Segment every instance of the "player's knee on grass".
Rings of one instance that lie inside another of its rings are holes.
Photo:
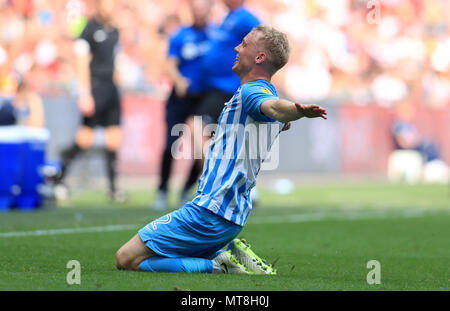
[[[126,258],[124,252],[120,251],[122,250],[120,249],[116,252],[115,256],[116,260],[116,265],[117,269],[122,270],[126,270],[127,262],[126,263]]]
[[[139,265],[142,261],[156,254],[148,248],[141,240],[138,234],[137,234],[132,238],[119,249],[116,253],[116,267],[121,270],[129,270],[138,271],[140,270]]]
[[[119,249],[116,253],[116,265],[117,269],[122,270],[140,271],[140,263],[145,260],[151,257],[150,255],[148,256],[137,256],[125,250],[124,250]]]
[[[117,269],[122,270],[135,270],[135,271],[139,269],[139,263],[137,264],[137,268],[135,263],[136,259],[129,253],[121,248],[116,253],[116,265]]]

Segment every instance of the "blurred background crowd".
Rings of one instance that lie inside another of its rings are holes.
[[[310,146],[298,151],[310,158],[301,161],[303,171],[356,172],[386,172],[389,152],[395,149],[415,149],[423,154],[427,162],[441,157],[448,164],[450,157],[449,133],[450,85],[450,2],[445,0],[247,0],[244,5],[263,21],[288,34],[292,49],[289,63],[272,79],[281,96],[296,101],[311,101],[326,102],[331,115],[339,113],[339,118],[331,118],[326,125],[313,125],[305,141]],[[14,97],[21,86],[44,97],[44,102],[53,97],[74,99],[78,95],[72,42],[81,32],[91,14],[87,0],[0,0],[0,97]],[[120,46],[116,60],[119,84],[122,94],[141,94],[165,102],[173,84],[166,75],[165,64],[169,38],[179,26],[192,23],[188,0],[117,0],[113,23],[120,29]],[[161,128],[154,122],[163,122],[162,107],[153,105],[151,109],[152,116],[125,115],[125,145],[122,149],[122,172],[137,164],[136,172],[154,172],[154,169],[144,169],[145,165],[153,167],[162,144],[161,138],[153,135],[151,139],[136,129],[139,124],[150,131]],[[228,11],[222,1],[215,0],[210,21],[219,25]],[[301,164],[292,154],[291,160],[283,160],[287,171]],[[134,144],[143,150],[141,162],[135,160]],[[364,113],[334,107],[365,107]],[[294,128],[292,136],[286,135],[292,141],[299,138]],[[340,144],[339,159],[331,156],[337,152]],[[53,141],[57,140],[57,131],[52,133]],[[145,153],[145,146],[153,150]],[[320,136],[320,145],[314,141]],[[385,109],[385,113],[380,113],[377,109]],[[333,119],[339,119],[341,123],[334,123]]]
[[[432,107],[448,107],[450,99],[450,2],[442,0],[390,0],[376,1],[354,0],[247,0],[246,5],[264,21],[286,32],[289,36],[293,49],[288,66],[275,77],[275,84],[289,97],[298,100],[320,100],[326,98],[337,98],[336,103],[347,101],[362,105],[375,104],[391,106],[405,101],[412,105],[426,105]],[[83,0],[0,0],[0,94],[7,95],[15,92],[19,79],[26,79],[33,90],[45,94],[70,94],[75,91],[71,41],[77,36],[86,16],[90,14]],[[117,0],[116,23],[121,31],[121,46],[118,59],[121,86],[124,91],[147,92],[164,97],[171,87],[163,69],[167,46],[167,37],[181,24],[190,23],[190,16],[186,0],[159,1],[155,0]],[[221,1],[216,1],[211,21],[219,23],[226,12]]]

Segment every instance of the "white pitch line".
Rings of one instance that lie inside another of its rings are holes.
[[[343,221],[351,220],[374,219],[397,218],[404,218],[417,217],[425,214],[426,210],[405,210],[403,211],[344,211],[329,213],[331,212],[325,212],[309,213],[285,215],[273,216],[269,216],[265,217],[261,216],[249,219],[248,224],[259,224],[282,223],[295,223],[316,221],[337,220],[345,220]]]
[[[350,211],[324,212],[308,213],[272,216],[258,216],[249,219],[248,224],[292,223],[296,223],[316,221],[337,220],[341,220],[345,221],[349,220],[372,219],[399,218],[404,218],[417,217],[425,214],[428,211],[415,209],[417,210],[391,211]],[[118,225],[112,225],[92,227],[66,228],[16,232],[6,232],[0,233],[0,238],[35,236],[43,236],[67,234],[85,233],[90,232],[107,232],[137,229],[141,226],[137,224],[120,224]]]
[[[14,232],[6,232],[0,233],[0,238],[16,237],[33,236],[59,235],[64,234],[82,233],[91,232],[105,232],[127,230],[134,229],[138,228],[138,225],[126,224],[121,224],[119,225],[112,225],[93,227],[68,228],[55,229],[41,230],[30,231]]]

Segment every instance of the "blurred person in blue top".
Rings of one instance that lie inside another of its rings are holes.
[[[32,91],[29,87],[26,81],[23,79],[19,82],[17,94],[14,98],[13,103],[15,108],[16,120],[16,124],[34,128],[44,128],[45,118],[43,103],[41,97],[37,93]]]
[[[419,132],[413,121],[415,113],[416,113],[414,107],[406,101],[398,105],[397,110],[397,114],[393,121],[391,131],[394,148],[397,150],[414,150],[419,152],[422,156],[425,163],[440,159],[438,148],[435,142],[430,138],[424,138]]]
[[[0,125],[18,125],[33,128],[44,128],[45,119],[43,103],[41,97],[37,93],[32,91],[24,79],[21,79],[18,84],[16,94],[10,98],[5,97],[0,99]]]
[[[11,98],[3,97],[0,96],[0,126],[9,126],[14,125],[16,124],[16,120],[15,109]]]
[[[252,274],[276,274],[276,270],[255,254],[246,241],[236,238],[245,225],[252,210],[251,190],[255,185],[260,168],[281,131],[288,129],[291,121],[303,118],[327,118],[325,109],[316,105],[307,105],[280,99],[274,86],[271,82],[272,76],[287,63],[290,51],[289,43],[286,35],[269,26],[260,25],[251,31],[235,49],[237,53],[232,69],[241,81],[233,96],[224,106],[215,135],[211,141],[204,168],[195,198],[178,209],[147,224],[116,252],[116,265],[118,269],[152,272],[227,273]],[[261,136],[267,140],[261,141]]]
[[[214,31],[211,40],[211,46],[203,59],[203,72],[208,88],[206,95],[200,106],[197,110],[197,114],[202,116],[202,121],[206,124],[216,123],[225,103],[232,97],[235,91],[240,85],[239,77],[233,73],[232,68],[236,55],[234,49],[252,29],[260,24],[260,20],[244,6],[244,0],[222,0],[229,10],[221,25]]]
[[[208,17],[210,13],[212,5],[211,0],[192,0],[189,2],[193,20],[192,25],[188,26],[183,26],[176,30],[170,37],[167,59],[167,66],[166,71],[173,83],[173,88],[167,101],[166,110],[166,123],[167,127],[166,136],[166,144],[162,154],[160,177],[160,181],[157,197],[152,206],[158,210],[163,210],[167,208],[168,202],[168,183],[172,165],[174,158],[172,152],[172,146],[177,140],[177,136],[172,136],[171,131],[175,125],[185,123],[195,112],[195,110],[203,99],[206,88],[205,81],[202,74],[202,58],[209,47],[209,38],[212,27],[208,22]],[[188,177],[181,193],[180,202],[183,204],[190,199],[189,195],[189,191],[200,175],[202,169],[202,165],[200,161],[194,160]]]

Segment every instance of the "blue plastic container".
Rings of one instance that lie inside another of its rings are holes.
[[[19,183],[20,192],[15,199],[15,205],[22,210],[32,210],[41,205],[42,199],[42,194],[40,193],[40,189],[45,181],[43,171],[46,159],[46,146],[50,136],[48,130],[43,129],[23,128],[23,134],[24,138],[21,156],[21,171]]]
[[[24,139],[23,132],[16,126],[0,126],[0,211],[8,211],[14,203],[14,197],[20,190],[20,186],[19,186],[22,168],[21,166],[22,154],[24,143]]]

